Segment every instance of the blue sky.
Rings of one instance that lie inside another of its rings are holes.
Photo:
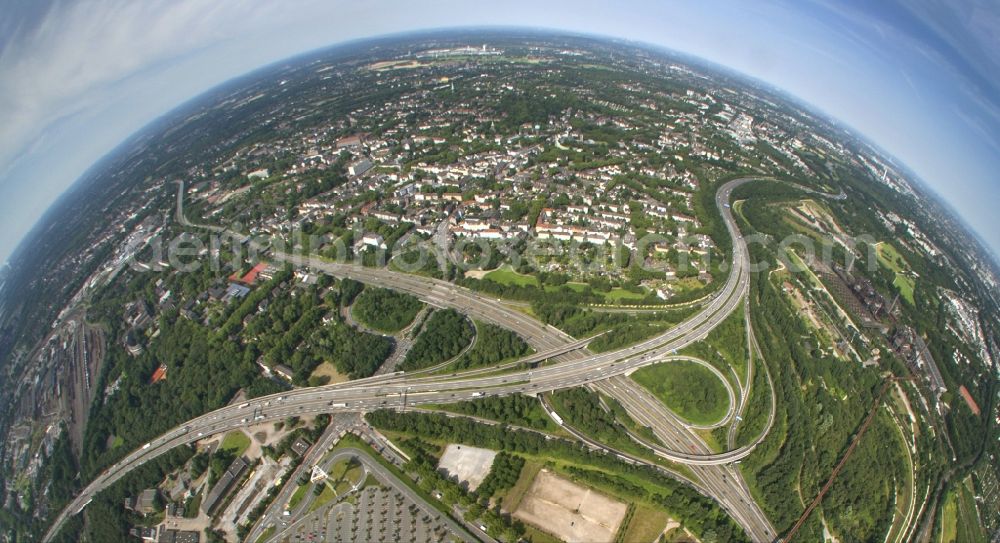
[[[356,2],[305,0],[270,2],[247,0],[86,0],[77,1],[9,0],[0,18],[0,232],[0,261],[5,260],[47,207],[91,165],[133,132],[193,96],[235,76],[292,55],[347,40],[395,32],[472,25],[514,25],[570,30],[638,40],[696,55],[773,84],[851,126],[915,170],[996,252],[1000,252],[1000,213],[993,212],[1000,195],[1000,71],[1000,4],[986,0],[786,0],[763,2],[728,0],[504,2],[504,9],[493,9],[491,4],[453,0]]]

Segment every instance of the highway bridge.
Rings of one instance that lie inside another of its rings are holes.
[[[728,205],[733,189],[754,179],[746,178],[729,181],[719,188],[715,200],[733,242],[729,276],[718,292],[691,317],[662,334],[622,349],[594,355],[581,349],[585,344],[498,301],[450,283],[430,278],[328,261],[315,257],[272,253],[272,258],[370,284],[409,293],[433,305],[454,308],[474,318],[506,327],[521,335],[537,351],[529,360],[562,357],[554,364],[502,373],[463,372],[451,375],[414,377],[397,373],[320,387],[298,389],[216,409],[182,424],[135,450],[91,481],[57,517],[42,541],[50,541],[69,516],[78,514],[96,494],[139,466],[178,446],[189,444],[209,436],[251,424],[282,420],[291,416],[344,412],[359,412],[462,401],[485,396],[532,394],[602,382],[659,361],[704,338],[742,304],[749,289],[748,251]],[[772,526],[753,501],[738,471],[725,466],[748,455],[764,435],[750,446],[726,453],[711,453],[700,439],[682,425],[679,429],[668,421],[656,425],[667,439],[683,437],[689,451],[660,450],[662,457],[701,468],[702,483],[755,541],[770,541],[776,537]],[[178,198],[178,217],[183,218],[181,197]]]

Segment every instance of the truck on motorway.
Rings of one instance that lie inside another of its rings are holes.
[[[239,409],[243,409],[249,406],[251,404],[248,402],[244,402],[244,403],[239,405],[238,408]]]
[[[483,393],[481,392],[475,392],[470,396],[475,397],[482,397],[483,395]]]
[[[142,449],[145,450],[151,447],[151,443],[148,442],[142,446]]]
[[[342,402],[336,403],[331,401],[329,404],[330,407],[340,408],[344,408],[347,407],[347,404]]]

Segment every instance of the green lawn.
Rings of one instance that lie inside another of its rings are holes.
[[[685,361],[671,361],[642,368],[630,375],[633,379],[660,399],[669,408],[680,416],[696,424],[708,424],[716,422],[724,417],[728,408],[728,396],[724,385],[711,371],[696,363]]]
[[[898,273],[905,271],[908,267],[905,261],[895,248],[890,244],[886,242],[879,242],[876,246],[878,261],[884,266]]]
[[[563,284],[568,288],[576,292],[585,293],[589,286],[587,283],[577,282],[571,281]],[[559,291],[563,286],[554,286],[550,285],[545,287],[547,291]]]
[[[332,486],[338,496],[350,491],[354,486],[360,482],[365,473],[364,469],[361,464],[350,459],[346,459],[337,462],[329,471],[329,476],[327,480],[328,486]]]
[[[896,274],[893,285],[899,290],[902,297],[912,305],[914,303],[913,296],[913,291],[915,286],[915,282],[913,277],[909,275],[909,266],[903,258],[893,246],[886,242],[876,243],[877,259],[882,266],[891,270]]]
[[[649,542],[656,541],[665,528],[669,517],[665,511],[644,505],[637,505],[635,512],[625,529],[624,534],[621,540],[626,543],[635,542]]]
[[[957,502],[955,492],[949,492],[946,497],[941,516],[941,532],[940,543],[955,543],[957,539]]]
[[[621,288],[611,288],[611,290],[603,295],[608,303],[619,303],[623,301],[630,301],[641,300],[647,295],[644,293],[637,293]]]
[[[548,533],[529,524],[525,524],[525,533],[528,539],[533,543],[561,543],[560,539]]]
[[[324,483],[323,489],[320,495],[316,497],[310,505],[308,511],[310,513],[328,503],[335,498],[337,494],[329,484]]]
[[[973,484],[970,475],[958,487],[956,494],[956,541],[964,543],[986,543],[988,540],[978,516],[974,495]]]
[[[530,286],[539,286],[537,278],[531,275],[526,275],[518,273],[512,269],[509,265],[505,265],[497,269],[490,271],[483,278],[505,285]]]
[[[913,278],[907,275],[897,274],[893,283],[896,288],[898,288],[901,296],[912,305],[914,302],[913,292],[915,287],[915,282]]]
[[[311,485],[309,484],[303,484],[305,485],[300,485],[292,495],[288,503],[288,509],[291,510],[295,508],[301,501],[304,497],[306,492],[310,489]]]
[[[277,530],[277,526],[271,526],[266,528],[260,537],[258,538],[257,543],[262,543],[267,540],[271,538]]]
[[[194,495],[185,501],[182,514],[186,518],[194,518],[198,517],[203,494],[202,492],[199,492]]]
[[[221,444],[220,449],[231,451],[236,457],[242,455],[250,445],[250,439],[244,432],[237,430],[226,434]]]
[[[536,276],[521,274],[515,271],[507,264],[485,274],[483,278],[505,285],[510,285],[536,287],[540,286]],[[610,304],[641,300],[646,296],[646,292],[638,293],[617,287],[605,293],[595,290],[591,292],[599,295],[603,294],[606,303]],[[571,281],[559,286],[547,285],[543,288],[549,292],[558,292],[565,286],[577,292],[586,292],[589,287],[588,283]],[[699,287],[703,285],[698,283]]]

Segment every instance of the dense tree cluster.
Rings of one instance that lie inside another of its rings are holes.
[[[354,379],[372,376],[392,352],[392,339],[381,336],[362,332],[338,320],[317,329],[309,339],[310,357],[313,362],[324,360],[333,363],[339,372]]]
[[[600,395],[581,387],[559,390],[551,395],[552,406],[569,425],[593,438],[614,448],[642,456],[652,457],[652,452],[632,439],[627,433],[625,425],[617,420],[615,414],[601,405]]]
[[[519,357],[527,353],[529,348],[523,339],[515,333],[507,329],[488,323],[477,322],[475,343],[471,349],[453,363],[454,369],[463,369],[487,366],[503,361]]]
[[[365,287],[364,283],[359,282],[348,278],[340,280],[340,292],[339,301],[342,306],[349,306],[353,304],[357,296],[362,292]]]
[[[401,330],[411,323],[423,306],[419,300],[411,295],[387,289],[372,287],[368,287],[355,299],[352,309],[353,315],[363,324],[373,329],[387,333],[393,333]]]
[[[220,339],[200,324],[181,318],[163,323],[160,335],[142,354],[134,359],[118,348],[109,351],[106,363],[120,375],[118,390],[104,402],[94,402],[86,430],[81,465],[84,479],[89,480],[103,468],[150,439],[185,421],[226,404],[240,388],[248,387],[259,382],[261,391],[274,392],[281,389],[261,379],[250,350],[242,350],[239,344]],[[162,363],[167,369],[167,379],[150,385],[149,378]],[[106,383],[97,389],[103,390]]]
[[[519,394],[515,394],[507,396],[489,396],[442,406],[446,410],[476,417],[494,420],[508,424],[547,430],[553,429],[554,423],[543,410],[540,403],[536,398]]]
[[[451,308],[434,312],[427,320],[422,331],[407,354],[399,368],[405,371],[410,371],[426,367],[446,361],[458,355],[472,341],[475,334],[473,327],[467,318]]]
[[[358,331],[342,322],[337,310],[341,297],[355,295],[360,283],[343,281],[331,288],[332,279],[323,278],[318,286],[291,285],[290,273],[286,271],[254,288],[241,302],[205,304],[207,320],[223,323],[217,331],[199,321],[180,316],[177,310],[165,310],[158,318],[159,336],[145,340],[146,350],[136,357],[129,356],[118,341],[111,343],[96,389],[102,390],[114,384],[106,399],[93,405],[84,438],[80,467],[83,479],[88,479],[123,455],[178,424],[226,404],[241,388],[251,397],[283,391],[280,380],[264,378],[256,361],[291,366],[296,384],[306,385],[310,374],[319,362],[330,361],[343,373],[357,378],[371,375],[391,352],[391,340]],[[109,290],[99,296],[92,311],[113,337],[125,333],[120,328],[120,307],[134,298],[153,299],[155,276],[139,274],[114,291]],[[212,275],[194,273],[171,275],[163,288],[174,288],[178,296],[205,288],[213,282]],[[166,366],[166,379],[152,384],[149,379],[159,366]],[[333,317],[325,325],[320,321],[325,317]]]
[[[808,347],[800,338],[813,336],[807,325],[789,306],[774,283],[764,273],[750,285],[751,316],[764,357],[775,383],[778,405],[777,423],[768,436],[743,463],[743,472],[751,487],[761,494],[763,508],[779,531],[787,530],[803,511],[800,496],[816,496],[872,404],[880,378],[878,372],[868,371],[856,364],[845,364],[832,356],[825,356]],[[883,505],[895,491],[893,483],[886,484],[879,462],[858,470],[844,470],[836,483],[850,485],[856,495],[850,521],[842,515],[827,515],[828,527],[845,536],[849,530],[861,540],[881,539],[882,526],[875,520],[885,512]],[[812,515],[803,527],[800,536],[807,539],[822,539],[823,528],[817,515]],[[899,448],[886,441],[880,451],[897,466],[906,465]],[[861,446],[879,446],[866,437]],[[849,402],[838,391],[850,390]]]
[[[101,492],[96,494],[86,510],[87,523],[82,523],[83,515],[77,515],[66,524],[54,541],[61,543],[75,542],[82,539],[90,541],[106,543],[126,543],[134,541],[128,530],[134,526],[142,523],[142,516],[126,511],[122,506],[123,500],[127,497],[137,496],[143,489],[154,487],[171,472],[184,465],[194,454],[190,447],[178,447],[135,468],[123,477]]]
[[[388,338],[359,331],[343,322],[338,309],[338,302],[346,296],[352,296],[360,283],[341,281],[339,291],[329,291],[324,298],[320,298],[319,291],[312,287],[299,290],[292,296],[277,296],[265,310],[248,321],[242,336],[250,340],[246,342],[246,350],[253,354],[263,352],[263,361],[270,366],[281,364],[289,366],[294,372],[293,382],[297,385],[320,384],[309,380],[311,374],[320,363],[327,361],[335,365],[338,371],[353,378],[366,377],[374,373],[391,352],[392,344]]]
[[[235,306],[229,306],[233,308],[217,332],[223,337],[228,337],[236,332],[241,328],[244,321],[252,312],[256,311],[261,303],[269,296],[273,289],[290,279],[292,275],[291,269],[286,267],[271,280],[261,285],[253,291]]]
[[[696,363],[681,360],[652,365],[641,369],[632,374],[632,378],[642,385],[678,414],[691,421],[704,424],[720,420],[725,414],[728,401],[727,393],[722,383],[712,372]]]
[[[532,301],[532,310],[543,322],[550,324],[575,337],[587,337],[603,331],[608,331],[590,344],[590,349],[600,352],[622,347],[650,337],[679,322],[690,313],[690,310],[672,310],[634,315],[623,313],[601,312],[580,307],[574,304],[562,302],[549,303],[541,301]]]
[[[589,344],[588,348],[595,352],[605,352],[624,347],[654,336],[663,332],[670,327],[672,323],[660,320],[651,322],[630,322],[617,325],[612,328]]]
[[[514,129],[525,123],[547,123],[549,116],[557,116],[570,104],[574,102],[574,97],[567,95],[562,95],[558,98],[551,96],[549,90],[533,89],[526,92],[505,94],[496,105],[496,112],[503,118],[500,122],[502,127],[509,130]]]
[[[488,499],[498,492],[511,488],[516,483],[525,464],[525,460],[521,457],[501,450],[495,457],[491,469],[476,490],[476,495],[481,499]]]

